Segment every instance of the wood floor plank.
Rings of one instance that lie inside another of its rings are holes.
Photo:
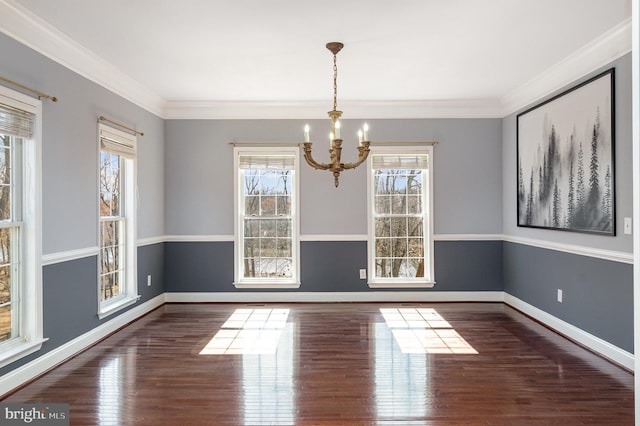
[[[3,402],[42,402],[70,404],[72,425],[344,425],[348,424],[493,425],[632,425],[634,421],[633,375],[556,334],[505,305],[496,303],[386,304],[353,303],[323,304],[166,304],[4,399]]]

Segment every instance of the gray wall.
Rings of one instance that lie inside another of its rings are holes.
[[[303,120],[167,120],[165,128],[166,206],[166,234],[171,235],[200,235],[233,236],[233,150],[228,142],[282,142],[293,143],[302,141]],[[370,120],[370,138],[382,142],[405,142],[438,141],[434,151],[435,234],[500,234],[502,229],[501,121],[497,119],[416,119],[412,120]],[[342,173],[339,189],[334,188],[331,173],[313,170],[302,161],[300,177],[301,234],[363,235],[367,234],[366,187],[366,166]],[[362,122],[358,120],[344,120],[343,127],[344,146],[343,157],[348,161],[355,158],[356,130]],[[313,137],[318,136],[314,156],[325,161],[327,143],[324,136],[328,120],[309,120]]]
[[[514,243],[504,243],[504,291],[546,312],[630,352],[633,352],[633,282],[632,265],[588,256],[579,256],[554,250],[532,247]],[[632,217],[632,177],[631,68],[630,53],[610,65],[592,73],[551,95],[558,93],[611,67],[615,67],[615,179],[617,236],[606,236],[516,227],[516,112],[503,120],[503,230],[507,237],[534,239],[543,244],[568,244],[588,249],[611,250],[623,253],[632,253],[632,236],[622,234],[623,217]],[[557,303],[557,289],[563,289],[563,303]],[[637,233],[639,224],[635,224]]]
[[[167,242],[165,246],[165,257],[173,261],[165,263],[165,288],[167,292],[227,292],[258,291],[255,289],[236,289],[233,285],[233,242]],[[363,241],[302,241],[301,246],[301,285],[298,291],[307,292],[355,292],[378,291],[415,291],[415,288],[385,289],[370,290],[366,280],[359,279],[359,269],[367,267],[367,243]],[[502,272],[502,241],[435,241],[435,274],[437,282],[434,291],[503,291]],[[268,291],[293,291],[273,289]]]
[[[90,251],[98,245],[98,162],[97,117],[102,115],[144,131],[145,135],[139,138],[137,161],[138,193],[138,239],[150,239],[152,243],[138,248],[138,268],[140,304],[164,292],[164,247],[162,242],[153,243],[153,239],[162,239],[164,232],[164,121],[158,117],[1,34],[0,49],[3,59],[0,63],[0,75],[58,97],[58,103],[43,100],[42,178],[43,254],[52,256],[71,251]],[[43,310],[44,336],[49,339],[39,352],[0,369],[2,375],[54,349],[116,317],[118,313],[99,321],[97,314],[97,256],[89,255],[74,260],[50,264],[43,267]],[[150,273],[153,277],[153,286],[146,287],[146,277]]]

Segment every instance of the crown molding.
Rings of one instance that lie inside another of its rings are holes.
[[[0,32],[146,110],[164,119],[316,119],[325,118],[326,102],[320,101],[234,101],[230,102],[220,101],[166,101],[147,87],[122,72],[31,12],[15,0],[0,0]],[[499,99],[415,100],[344,101],[340,104],[352,119],[469,118],[503,118],[608,64],[631,51],[632,20],[629,18],[526,83]]]
[[[41,54],[103,87],[148,111],[161,117],[166,101],[140,83],[128,76],[112,65],[29,11],[14,0],[0,0],[0,32],[1,32]]]
[[[576,51],[558,63],[503,97],[500,102],[503,108],[501,116],[505,117],[545,97],[587,75],[607,65],[628,53],[632,51],[632,20],[630,16],[629,18]]]
[[[502,108],[497,100],[479,100],[469,99],[462,100],[423,101],[419,100],[401,101],[386,100],[372,101],[341,101],[340,108],[349,112],[349,119],[400,119],[423,118],[502,118]],[[168,119],[319,119],[326,118],[325,111],[331,106],[323,101],[268,101],[254,102],[250,101],[228,102],[194,102],[167,102],[164,115]]]

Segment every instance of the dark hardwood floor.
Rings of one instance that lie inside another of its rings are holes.
[[[287,425],[408,424],[431,425],[632,425],[634,421],[633,375],[567,340],[502,304],[483,303],[395,304],[166,304],[4,399],[3,402],[69,403],[72,425]]]

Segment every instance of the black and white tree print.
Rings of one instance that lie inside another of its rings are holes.
[[[607,74],[608,78],[599,78],[546,104],[518,116],[518,225],[578,231],[613,233],[614,220],[613,189],[613,156],[611,96],[611,84],[612,74]]]

